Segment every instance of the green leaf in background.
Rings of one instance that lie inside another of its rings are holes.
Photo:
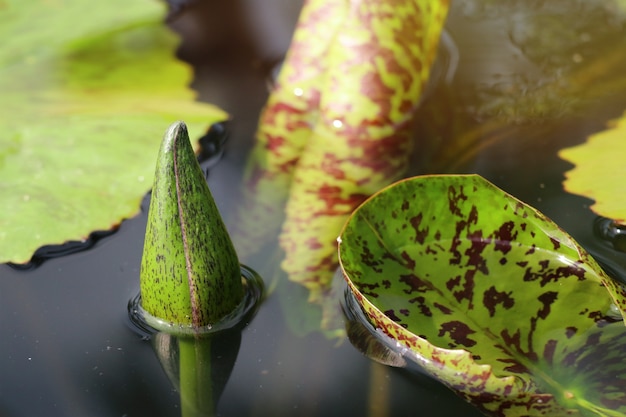
[[[609,278],[586,252],[556,225],[540,213],[475,175],[417,177],[399,182],[376,194],[354,212],[340,235],[339,254],[341,264],[351,290],[372,324],[410,352],[407,356],[487,414],[495,416],[624,416],[626,412],[626,328],[623,323],[626,306],[626,289]]]
[[[80,0],[48,1],[9,1],[0,4],[0,100],[0,207],[0,262],[27,262],[37,247],[83,239],[93,230],[106,230],[138,212],[141,199],[152,183],[156,155],[163,132],[173,120],[185,118],[194,131],[202,131],[212,122],[226,118],[225,114],[213,106],[193,102],[196,96],[187,86],[191,77],[191,69],[174,58],[176,38],[161,22],[164,5],[152,0],[85,2]]]
[[[626,111],[621,118],[612,122],[607,130],[595,134],[589,137],[587,142],[574,147],[563,149],[559,152],[559,156],[575,165],[573,169],[567,172],[564,187],[566,191],[596,200],[591,209],[597,214],[612,219],[621,225],[626,225],[626,187],[623,180],[626,176]]]

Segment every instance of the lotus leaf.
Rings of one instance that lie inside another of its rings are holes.
[[[348,284],[370,323],[397,343],[397,349],[489,416],[624,416],[626,412],[626,329],[622,321],[626,306],[626,290],[606,275],[591,257],[559,227],[540,213],[476,175],[444,176],[417,177],[396,183],[373,196],[357,209],[346,224],[339,238],[339,257]]]
[[[194,94],[186,85],[190,79],[190,68],[175,59],[173,52],[178,39],[160,22],[165,6],[152,0],[91,2],[67,0],[61,2],[8,0],[0,3],[0,36],[4,40],[0,52],[0,205],[4,208],[0,214],[0,262],[27,262],[37,247],[47,244],[60,244],[67,240],[81,240],[94,230],[106,230],[138,212],[141,199],[152,183],[154,162],[163,131],[172,121],[185,117],[193,131],[200,132],[212,121],[223,119],[227,116],[215,107],[194,102]]]
[[[610,218],[621,224],[626,226],[626,189],[623,185],[622,179],[626,177],[626,165],[624,161],[626,154],[626,111],[621,118],[612,122],[607,130],[595,134],[589,137],[587,142],[577,146],[561,150],[559,154],[562,158],[574,164],[575,168],[567,172],[564,186],[567,191],[596,200],[591,209],[599,215]]]

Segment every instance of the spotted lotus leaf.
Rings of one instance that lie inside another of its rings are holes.
[[[493,416],[626,416],[626,328],[622,322],[626,304],[626,289],[608,277],[591,257],[572,238],[546,217],[477,175],[416,177],[396,183],[373,196],[357,209],[346,224],[339,238],[339,257],[348,284],[370,323],[397,343],[397,348],[431,375],[439,379],[486,414]]]

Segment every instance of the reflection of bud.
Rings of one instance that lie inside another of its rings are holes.
[[[234,310],[241,302],[243,295],[241,275],[238,259],[190,143],[185,123],[179,122],[171,126],[164,137],[158,157],[148,219],[140,276],[142,307],[149,314],[172,324],[197,328],[213,324]]]
[[[152,345],[163,368],[171,382],[181,395],[181,406],[185,417],[211,416],[215,414],[215,408],[231,373],[239,350],[241,338],[240,329],[236,328],[217,333],[207,337],[179,337],[166,333],[157,333],[152,338]]]

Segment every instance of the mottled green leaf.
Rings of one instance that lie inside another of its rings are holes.
[[[169,128],[163,140],[158,156],[149,212],[140,275],[142,307],[153,316],[165,322],[197,329],[204,326],[216,324],[221,318],[235,310],[244,296],[238,259],[221,217],[193,151],[185,124],[178,122]]]
[[[494,186],[479,176],[424,176],[401,181],[375,195],[354,212],[340,236],[340,261],[350,287],[371,322],[398,343],[397,349],[407,348],[407,356],[490,416],[623,416],[626,412],[626,330],[616,305],[626,312],[626,290],[607,276],[590,256],[560,228],[540,213]]]
[[[106,230],[138,212],[140,200],[151,185],[155,158],[162,133],[173,120],[185,118],[196,132],[203,132],[210,122],[226,118],[225,114],[212,106],[194,102],[194,94],[186,85],[191,79],[190,68],[175,59],[176,37],[161,23],[164,5],[152,0],[89,2],[78,0],[49,1],[37,0],[22,1],[11,0],[0,2],[0,103],[0,206],[6,208],[0,212],[0,262],[26,262],[38,247],[47,244],[60,244],[67,240],[81,240],[94,230]]]

